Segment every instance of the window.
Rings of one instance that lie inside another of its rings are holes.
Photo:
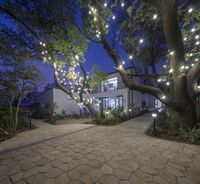
[[[102,109],[104,110],[109,109],[113,109],[123,107],[123,97],[121,96],[117,96],[119,97],[114,97],[110,98],[106,97],[102,98]]]
[[[113,78],[107,80],[103,82],[102,81],[101,88],[101,92],[112,91],[117,89],[117,77]]]

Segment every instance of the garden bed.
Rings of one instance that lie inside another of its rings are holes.
[[[188,132],[181,129],[175,130],[170,129],[168,128],[164,128],[161,126],[156,126],[156,133],[155,135],[154,129],[153,122],[150,127],[147,129],[145,133],[149,136],[162,139],[179,142],[191,144],[198,145],[200,145],[200,129],[196,129],[196,128],[193,129],[188,131]],[[159,125],[165,123],[167,122],[159,122],[163,120],[158,120],[157,125]]]

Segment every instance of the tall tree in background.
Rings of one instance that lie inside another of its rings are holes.
[[[68,22],[74,20],[69,17],[76,12],[73,1],[43,1],[35,0],[33,1],[29,1],[5,3],[0,9],[4,13],[14,20],[17,28],[32,36],[38,44],[41,52],[37,55],[42,55],[40,59],[51,65],[53,70],[56,84],[61,90],[68,94],[70,98],[76,101],[77,103],[82,104],[96,117],[101,117],[100,108],[95,109],[93,105],[94,104],[99,107],[99,100],[92,97],[92,90],[94,86],[88,81],[92,81],[91,77],[88,72],[85,71],[84,64],[84,52],[86,51],[88,42],[84,36],[80,34],[78,29],[72,24]],[[105,79],[106,75],[103,73],[99,72],[99,82]]]
[[[1,29],[0,38],[0,50],[1,54],[0,59],[0,66],[1,70],[0,75],[0,79],[1,93],[0,98],[5,104],[9,104],[10,115],[11,121],[6,122],[1,122],[0,129],[5,133],[10,135],[15,133],[19,124],[19,112],[21,103],[26,94],[32,91],[37,83],[37,86],[42,79],[39,71],[32,62],[34,61],[34,56],[29,53],[34,52],[33,47],[30,46],[25,40],[21,38],[21,33],[17,34],[16,32],[6,29]],[[9,38],[12,37],[12,40]]]

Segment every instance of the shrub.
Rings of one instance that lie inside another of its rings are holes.
[[[193,128],[187,132],[183,132],[181,136],[184,140],[190,143],[195,144],[193,143],[200,144],[200,129],[194,128]]]
[[[110,119],[107,120],[112,124],[116,124],[121,122],[122,120],[118,117],[115,116]]]

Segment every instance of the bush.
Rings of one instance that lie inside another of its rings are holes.
[[[118,117],[113,116],[115,117],[112,118],[107,120],[112,124],[117,124],[121,122],[122,120]]]
[[[193,143],[198,144],[200,144],[200,129],[194,128],[193,128],[187,132],[183,132],[181,136],[184,140],[190,143],[195,144]]]

